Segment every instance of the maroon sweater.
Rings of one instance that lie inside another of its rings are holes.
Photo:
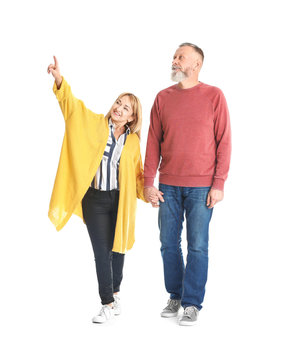
[[[225,98],[220,88],[201,83],[189,89],[181,89],[177,84],[160,91],[157,95],[151,111],[151,117],[147,143],[144,170],[145,186],[153,186],[157,169],[159,170],[159,182],[168,185],[192,187],[211,186],[215,189],[223,190],[225,181],[227,177],[229,168],[231,151],[231,135],[229,114]]]

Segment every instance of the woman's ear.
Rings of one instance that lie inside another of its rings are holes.
[[[127,121],[127,123],[129,123],[135,120],[134,116],[133,115],[129,117]]]

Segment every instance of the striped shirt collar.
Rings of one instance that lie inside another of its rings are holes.
[[[112,128],[110,129],[114,129],[115,127],[115,126],[112,121],[110,117],[108,121],[110,127]],[[130,128],[126,123],[125,127],[126,129],[126,133],[127,135],[131,133]]]

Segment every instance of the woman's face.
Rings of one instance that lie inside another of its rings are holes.
[[[110,112],[111,119],[115,122],[120,124],[124,123],[125,124],[134,120],[133,115],[132,107],[129,96],[126,95],[121,98],[117,99],[115,103],[113,105]]]

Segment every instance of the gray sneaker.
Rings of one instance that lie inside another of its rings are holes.
[[[171,317],[176,317],[178,313],[178,311],[181,305],[181,300],[169,299],[167,304],[168,304],[163,310],[161,313],[161,316],[164,317],[168,318]]]
[[[182,316],[180,317],[179,321],[179,325],[186,326],[194,325],[197,322],[199,314],[199,310],[194,306],[189,306],[185,308]]]

